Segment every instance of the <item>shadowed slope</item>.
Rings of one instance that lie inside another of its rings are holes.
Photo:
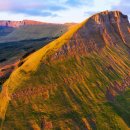
[[[23,65],[14,71],[3,87],[0,97],[1,122],[4,130],[11,129],[43,129],[41,128],[50,129],[79,129],[83,130],[100,129],[110,130],[121,129],[125,130],[130,128],[129,115],[130,117],[128,96],[130,83],[129,81],[130,67],[129,46],[130,42],[129,35],[129,23],[127,17],[118,11],[111,12],[105,11],[91,17],[82,23],[74,27],[60,38],[52,42],[36,52],[27,57],[24,61]],[[128,105],[127,109],[123,103],[124,100]],[[8,107],[6,112],[7,105]]]

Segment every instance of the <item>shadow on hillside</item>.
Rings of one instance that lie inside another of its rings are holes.
[[[110,103],[113,108],[113,109],[115,112],[116,113],[120,116],[130,129],[130,101],[129,103],[130,95],[130,90],[129,90],[127,91],[122,94],[117,96],[115,100],[115,101]]]

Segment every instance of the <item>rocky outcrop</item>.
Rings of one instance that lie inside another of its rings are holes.
[[[115,97],[119,94],[123,93],[126,89],[126,88],[130,86],[130,77],[127,77],[121,81],[123,82],[119,84],[117,81],[116,81],[108,87],[107,86],[106,94],[106,98],[110,101],[114,101]]]
[[[118,42],[119,41],[115,38],[117,38],[121,40],[125,43],[126,43],[127,45],[130,40],[129,35],[130,35],[129,33],[129,29],[128,29],[130,25],[128,19],[127,15],[122,14],[120,11],[114,11],[110,12],[108,11],[104,11],[106,12],[102,12],[99,14],[92,16],[91,19],[95,21],[99,26],[100,33],[103,37],[105,39],[112,44],[112,43],[117,44]],[[111,37],[110,38],[110,39],[107,38]]]
[[[0,26],[3,27],[11,27],[16,28],[21,26],[30,25],[40,25],[45,23],[42,22],[34,21],[30,20],[16,21],[8,21],[4,20],[6,21],[3,20],[1,21],[0,22]]]
[[[41,121],[41,130],[46,130],[47,129],[48,130],[53,128],[52,122],[50,121],[48,121],[44,118],[42,118]]]
[[[49,92],[56,89],[57,86],[54,84],[55,85],[51,85],[53,84],[49,85],[49,88],[46,87],[45,89],[43,86],[31,87],[18,91],[12,94],[11,99],[16,99],[14,100],[20,99],[25,100],[30,97],[34,97],[41,96],[45,99],[48,99],[49,97]]]

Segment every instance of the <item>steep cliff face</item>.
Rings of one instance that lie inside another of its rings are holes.
[[[3,130],[14,129],[41,129],[86,130],[120,130],[118,129],[125,130],[130,129],[130,111],[129,113],[130,103],[129,99],[130,97],[130,66],[129,45],[130,41],[129,36],[129,23],[127,17],[118,11],[109,12],[105,11],[91,17],[82,23],[72,28],[65,34],[58,39],[50,43],[38,51],[23,59],[23,64],[14,72],[3,86],[0,95],[0,117]]]
[[[91,19],[95,21],[97,24],[98,26],[99,24],[100,34],[102,34],[104,36],[104,40],[105,39],[111,43],[111,44],[115,44],[118,43],[117,39],[121,40],[125,43],[129,44],[130,39],[129,36],[129,28],[130,26],[127,15],[125,15],[118,11],[110,12],[107,11],[103,12],[97,15],[92,16]],[[108,38],[111,37],[111,39]]]
[[[118,11],[112,11],[110,12],[106,11],[104,12],[99,13],[101,14],[97,14],[91,17],[88,22],[87,21],[86,27],[90,29],[90,32],[96,32],[103,37],[104,40],[108,40],[106,41],[110,43],[110,44],[114,44],[114,45],[118,44],[118,40],[116,39],[119,39],[119,43],[121,39],[124,43],[128,43],[130,41],[129,37],[129,33],[128,29],[130,25],[128,19],[127,15],[125,15]],[[89,26],[92,25],[94,26]]]
[[[63,57],[69,55],[75,55],[79,54],[79,53],[83,55],[93,51],[99,51],[106,46],[114,45],[115,46],[123,42],[129,49],[130,45],[130,35],[129,28],[130,26],[127,15],[125,15],[118,11],[114,11],[108,12],[110,11],[105,11],[98,14],[94,15],[88,19],[84,22],[82,27],[76,32],[73,35],[67,42],[67,40],[66,38],[67,44],[64,44],[55,54],[52,58],[53,60],[59,57]]]

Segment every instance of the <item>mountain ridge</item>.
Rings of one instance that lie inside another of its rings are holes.
[[[24,26],[31,25],[29,26],[33,25],[37,25],[50,24],[54,25],[56,24],[59,25],[57,24],[62,25],[71,25],[78,24],[73,22],[69,23],[70,22],[66,23],[56,23],[44,22],[32,20],[24,20],[20,21],[6,20],[0,20],[0,27],[7,27],[18,28],[22,26]]]

